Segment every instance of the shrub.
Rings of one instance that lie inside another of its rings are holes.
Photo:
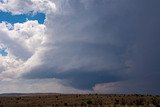
[[[92,103],[91,99],[90,101],[89,99],[87,102],[88,105],[91,105]]]
[[[116,105],[119,104],[119,100],[115,99],[115,103]]]
[[[82,106],[86,106],[86,103],[82,102],[81,105]]]
[[[160,101],[159,103],[158,99],[154,98],[152,100],[152,104],[156,106],[156,107],[160,107],[160,103],[159,105]]]
[[[121,101],[121,105],[125,105],[126,103],[126,102],[122,97]]]
[[[144,103],[144,99],[138,99],[135,101],[136,105],[143,105]]]
[[[64,103],[64,106],[67,106],[67,103]]]

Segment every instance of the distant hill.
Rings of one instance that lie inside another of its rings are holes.
[[[59,93],[4,93],[0,94],[0,96],[4,96],[6,97],[9,96],[7,97],[14,96],[32,96],[45,95],[59,95]]]

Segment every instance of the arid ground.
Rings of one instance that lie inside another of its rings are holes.
[[[136,95],[138,94],[130,95],[121,95],[95,94],[54,94],[18,94],[16,95],[1,95],[0,98],[0,107],[160,107],[160,96],[144,95]]]

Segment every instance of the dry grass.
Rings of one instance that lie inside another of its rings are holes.
[[[139,95],[107,95],[89,94],[83,95],[79,94],[73,95],[60,95],[62,94],[56,95],[50,95],[39,94],[35,95],[29,95],[25,96],[21,95],[21,96],[0,97],[0,107],[160,107],[160,96],[155,96],[147,95],[149,96]]]

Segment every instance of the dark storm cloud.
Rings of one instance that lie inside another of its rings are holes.
[[[44,58],[43,56],[44,65],[39,68],[34,69],[29,73],[24,75],[25,78],[61,78],[71,80],[71,85],[83,89],[90,88],[96,84],[101,83],[106,83],[124,80],[124,77],[129,76],[125,80],[127,79],[127,81],[134,80],[135,86],[137,88],[136,92],[142,92],[140,86],[142,85],[146,88],[153,87],[160,88],[159,86],[157,86],[159,79],[154,79],[155,75],[160,76],[159,71],[160,73],[160,41],[159,43],[160,37],[160,19],[160,6],[159,8],[160,1],[152,1],[140,0],[142,1],[124,0],[119,1],[113,0],[80,0],[82,1],[74,0],[68,0],[68,2],[65,2],[61,1],[56,1],[57,4],[60,11],[58,14],[47,16],[48,20],[52,20],[54,23],[47,22],[45,23],[51,27],[48,31],[51,34],[50,39],[50,47],[53,47],[46,54]],[[122,83],[122,88],[127,88]],[[149,83],[148,85],[142,84],[145,82]],[[152,89],[150,89],[150,93],[154,93]],[[150,83],[148,82],[148,78],[150,78]]]
[[[63,79],[68,81],[70,85],[71,85],[75,88],[82,89],[91,89],[95,84],[107,82],[112,82],[123,81],[129,78],[122,76],[121,76],[114,74],[114,75],[110,73],[109,73],[106,71],[86,71],[86,70],[82,68],[83,69],[74,70],[63,72],[58,72],[55,70],[51,69],[47,69],[41,68],[41,71],[39,68],[37,73],[36,69],[35,72],[29,73],[24,74],[24,78],[31,79],[39,79],[54,78]],[[46,71],[46,72],[43,71],[47,70]]]

